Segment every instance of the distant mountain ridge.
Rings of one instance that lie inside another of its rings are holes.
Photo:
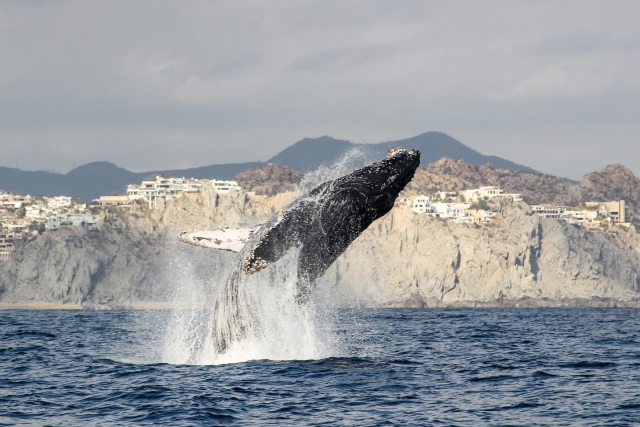
[[[409,149],[417,149],[421,151],[421,163],[423,167],[444,158],[461,159],[469,164],[478,165],[489,163],[500,169],[519,170],[529,172],[537,172],[530,168],[496,156],[490,156],[484,155],[468,147],[459,141],[441,132],[428,132],[407,139],[370,144],[360,144],[325,136],[318,138],[306,138],[283,150],[267,161],[283,166],[288,166],[303,172],[311,171],[322,165],[328,166],[333,164],[351,150],[359,150],[365,160],[374,160],[384,157],[388,150],[399,146]]]
[[[236,175],[249,169],[266,166],[268,162],[306,172],[313,170],[322,165],[331,166],[353,149],[359,154],[352,159],[356,164],[384,157],[389,149],[399,146],[412,149],[419,149],[422,153],[422,167],[439,160],[444,157],[463,160],[467,163],[475,165],[491,163],[498,168],[534,172],[533,169],[496,156],[486,156],[466,146],[459,141],[441,132],[428,132],[408,139],[370,144],[359,144],[326,136],[318,138],[306,138],[284,149],[266,162],[252,162],[211,165],[186,169],[160,170],[138,173],[132,172],[108,162],[94,162],[83,165],[65,174],[37,171],[23,171],[19,169],[0,166],[0,189],[16,193],[47,196],[65,195],[90,201],[102,195],[113,193],[123,193],[127,184],[136,183],[155,173],[204,179],[233,179]]]

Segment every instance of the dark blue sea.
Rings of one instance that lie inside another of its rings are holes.
[[[539,426],[640,426],[640,310],[616,309],[388,309],[382,310],[347,310],[336,312],[335,335],[356,330],[358,339],[345,347],[345,356],[317,360],[253,361],[220,365],[201,366],[158,363],[144,358],[146,348],[154,345],[149,336],[167,317],[160,311],[0,311],[0,425],[88,426],[93,425],[294,425]]]

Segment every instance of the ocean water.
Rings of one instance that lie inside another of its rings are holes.
[[[0,425],[190,425],[316,425],[553,426],[640,426],[640,311],[621,309],[383,309],[377,310],[334,310],[322,336],[333,337],[331,350],[321,357],[304,360],[258,360],[212,365],[171,364],[163,361],[162,334],[173,314],[167,311],[0,311]]]

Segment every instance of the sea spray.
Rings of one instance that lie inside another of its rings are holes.
[[[165,334],[162,356],[163,362],[181,364],[209,364],[234,363],[259,359],[286,360],[315,359],[341,355],[341,337],[336,336],[329,325],[333,318],[332,309],[323,303],[324,298],[313,299],[304,304],[298,304],[296,298],[298,248],[257,274],[247,276],[242,272],[239,259],[231,263],[232,267],[221,280],[221,273],[205,277],[196,273],[197,269],[188,256],[176,255],[176,262],[170,263],[174,271],[170,275],[176,285],[173,301],[176,307],[172,313]],[[322,167],[306,175],[299,187],[299,193],[304,194],[322,183],[335,179],[357,164],[364,156],[358,148],[349,152],[330,168]]]

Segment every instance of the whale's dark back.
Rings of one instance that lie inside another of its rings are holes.
[[[400,149],[383,160],[366,166],[335,180],[324,183],[296,200],[269,220],[255,235],[252,241],[248,243],[243,252],[243,271],[247,274],[253,274],[285,255],[292,248],[302,246],[298,260],[298,293],[303,297],[307,295],[314,281],[323,274],[326,270],[369,225],[390,211],[399,193],[412,178],[420,162],[420,152]]]

